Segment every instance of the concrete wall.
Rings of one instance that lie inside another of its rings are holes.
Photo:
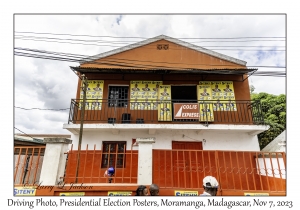
[[[219,132],[215,131],[203,131],[197,134],[197,132],[193,130],[157,130],[155,134],[149,134],[145,131],[122,131],[118,134],[114,134],[110,131],[84,131],[82,145],[82,149],[86,149],[86,145],[88,143],[89,149],[93,149],[95,143],[96,145],[96,150],[101,149],[102,141],[127,141],[127,150],[130,150],[132,142],[132,139],[141,138],[149,138],[153,137],[157,140],[153,145],[153,149],[172,149],[172,141],[185,141],[189,142],[198,141],[203,141],[203,150],[226,150],[249,151],[260,151],[257,136],[250,135],[244,132],[230,131]],[[73,149],[77,151],[78,145],[78,140],[79,136],[72,134],[73,145]],[[133,146],[133,150],[138,150],[138,146]]]

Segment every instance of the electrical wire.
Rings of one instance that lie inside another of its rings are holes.
[[[51,33],[43,32],[45,33],[37,32],[17,32],[17,31],[14,33],[22,33],[29,34],[27,33],[34,34],[40,34],[57,35],[61,35],[74,36],[78,36],[95,37],[101,37],[118,38],[135,38],[146,39],[150,39],[146,37],[125,37],[109,36],[100,36],[86,35],[82,35],[66,34]],[[221,38],[217,37],[219,38],[175,38],[178,39],[239,39],[256,38],[286,38],[284,37],[235,37],[225,38]]]
[[[51,58],[57,60],[57,59],[61,59],[64,61],[76,62],[80,62],[89,61],[93,56],[89,56],[84,55],[74,54],[58,52],[47,51],[34,49],[24,48],[20,48],[16,47],[15,50],[15,55],[22,56],[26,56],[40,58]],[[156,64],[163,64],[180,65],[201,66],[201,65],[210,66],[236,66],[234,65],[225,65],[199,64],[189,64],[185,63],[163,62],[158,62],[146,60],[123,59],[120,58],[105,58],[105,61],[90,61],[91,63],[100,64],[107,64],[109,65],[114,64],[118,64],[129,65],[133,64],[137,65],[136,64],[131,62],[137,62],[142,63],[144,62],[148,63],[150,62]],[[150,65],[144,66],[141,64],[140,65],[135,67],[140,67],[171,68],[168,66],[160,66]],[[286,68],[283,66],[247,66],[250,67],[255,67],[274,68]],[[44,57],[44,55],[34,54],[24,53],[21,51],[30,52],[34,52],[39,53],[46,54]],[[59,56],[59,57],[50,56],[48,55],[47,54]],[[97,56],[94,56],[96,59]],[[129,61],[129,63],[127,62],[125,61]],[[127,67],[131,67],[133,66],[129,66]],[[117,61],[122,61],[120,62]],[[114,62],[112,63],[109,62]]]
[[[70,41],[81,42],[94,42],[98,43],[98,42],[102,43],[117,44],[130,44],[138,42],[139,41],[133,41],[135,40],[129,41],[117,41],[99,40],[93,40],[75,39],[65,39],[61,38],[45,37],[27,36],[21,35],[17,35],[16,34],[15,39],[32,40],[44,39],[47,40],[47,39],[54,40]],[[201,46],[204,47],[275,47],[273,46]],[[188,42],[191,43],[202,43],[200,42]],[[280,47],[286,47],[284,46],[277,46]],[[262,41],[266,41],[264,40],[259,40]],[[270,41],[274,41],[276,40],[272,40]],[[280,41],[284,41],[286,40],[282,40]],[[67,43],[69,42],[64,42]],[[110,46],[109,44],[108,46]]]
[[[144,65],[137,65],[135,64],[131,65],[123,62],[115,62],[111,63],[107,62],[91,62],[89,63],[103,64],[111,66],[118,68],[122,67],[133,68],[137,68],[135,69],[142,68],[146,68],[151,69],[160,68],[172,70],[175,68],[173,67],[162,66]],[[37,58],[45,59],[62,61],[75,62],[80,62],[83,60],[77,59],[65,58],[50,56],[45,56],[37,55],[22,53],[15,53],[15,55],[20,56],[30,57]],[[286,75],[285,71],[279,72],[270,72],[266,71],[264,72],[260,71],[260,72],[252,74],[254,76],[284,76]],[[269,68],[284,68],[286,67],[268,66],[262,66],[260,67]],[[214,65],[210,65],[208,66],[212,66]],[[202,65],[201,64],[198,64],[198,65]],[[206,64],[202,64],[203,65],[205,65]],[[274,74],[277,73],[277,75]],[[220,65],[223,66],[225,65]],[[260,73],[261,75],[258,74]]]
[[[125,45],[121,45],[115,46],[117,45],[101,44],[93,43],[91,44],[78,42],[78,43],[62,41],[43,40],[34,39],[31,39],[19,38],[22,40],[36,41],[43,42],[59,43],[68,44],[77,44],[82,45],[99,46],[111,47],[115,47],[117,48],[127,46]],[[259,41],[286,41],[284,40],[249,40],[247,41],[207,41],[197,42],[195,43],[213,42],[238,42]],[[210,49],[213,50],[231,50],[229,49]],[[146,49],[155,49],[157,48],[143,47]],[[168,49],[171,50],[182,50],[180,49]],[[246,51],[255,51],[253,50],[243,50]],[[280,51],[278,50],[270,50],[273,51]],[[110,43],[113,44],[115,43]],[[201,46],[204,47],[206,46]],[[224,47],[226,47],[225,45]],[[274,47],[276,47],[275,45]],[[236,50],[235,48],[234,50]]]
[[[15,127],[14,128],[27,136],[33,139],[36,139],[31,136],[22,131]]]
[[[55,109],[48,109],[34,108],[26,108],[14,106],[16,108],[26,110],[47,110],[56,111],[60,111],[69,110],[70,108]]]

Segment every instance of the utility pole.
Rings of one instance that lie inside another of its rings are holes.
[[[82,140],[83,128],[84,117],[85,111],[86,96],[87,86],[87,76],[86,78],[84,74],[82,75],[83,93],[83,101],[81,107],[81,112],[80,127],[79,138],[78,147],[77,164],[76,168],[75,183],[79,182],[78,181],[78,174],[79,170],[80,156]]]

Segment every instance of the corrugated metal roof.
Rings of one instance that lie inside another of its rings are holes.
[[[79,67],[69,67],[73,70],[82,73],[92,73],[96,72],[107,73],[162,73],[166,74],[183,73],[205,74],[237,74],[242,75],[247,74],[251,74],[258,70],[259,69],[252,69],[238,68],[234,69],[230,68],[202,69],[151,69],[147,69],[127,68],[104,68],[84,67],[85,68]]]

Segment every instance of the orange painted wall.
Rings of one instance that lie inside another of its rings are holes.
[[[225,66],[229,68],[245,68],[245,66],[236,64],[216,57],[187,48],[165,40],[160,40],[147,45],[116,54],[97,60],[93,63],[85,63],[80,66],[82,67],[105,68],[127,68],[122,66],[123,65],[134,66],[139,65],[144,67],[142,68],[176,68],[181,69],[185,68],[212,69],[221,68]],[[169,44],[169,50],[157,50],[157,44]],[[114,66],[109,65],[106,63],[113,63]],[[119,63],[120,67],[116,67],[118,64]]]
[[[189,85],[193,84],[194,85],[199,85],[199,81],[203,81],[203,78],[199,75],[180,74],[172,75],[142,74],[129,74],[131,75],[123,74],[125,75],[119,74],[106,74],[86,73],[87,78],[90,80],[104,80],[104,86],[103,99],[108,99],[108,85],[130,85],[130,81],[134,80],[151,81],[163,81],[163,85],[179,85],[184,84]],[[234,81],[233,83],[235,94],[235,100],[250,100],[250,95],[248,79],[241,83],[233,80],[240,80],[242,76],[228,75],[221,75],[219,76],[207,76],[205,81]],[[78,85],[76,98],[79,99],[80,95],[80,91],[81,81],[82,80],[78,79]]]

